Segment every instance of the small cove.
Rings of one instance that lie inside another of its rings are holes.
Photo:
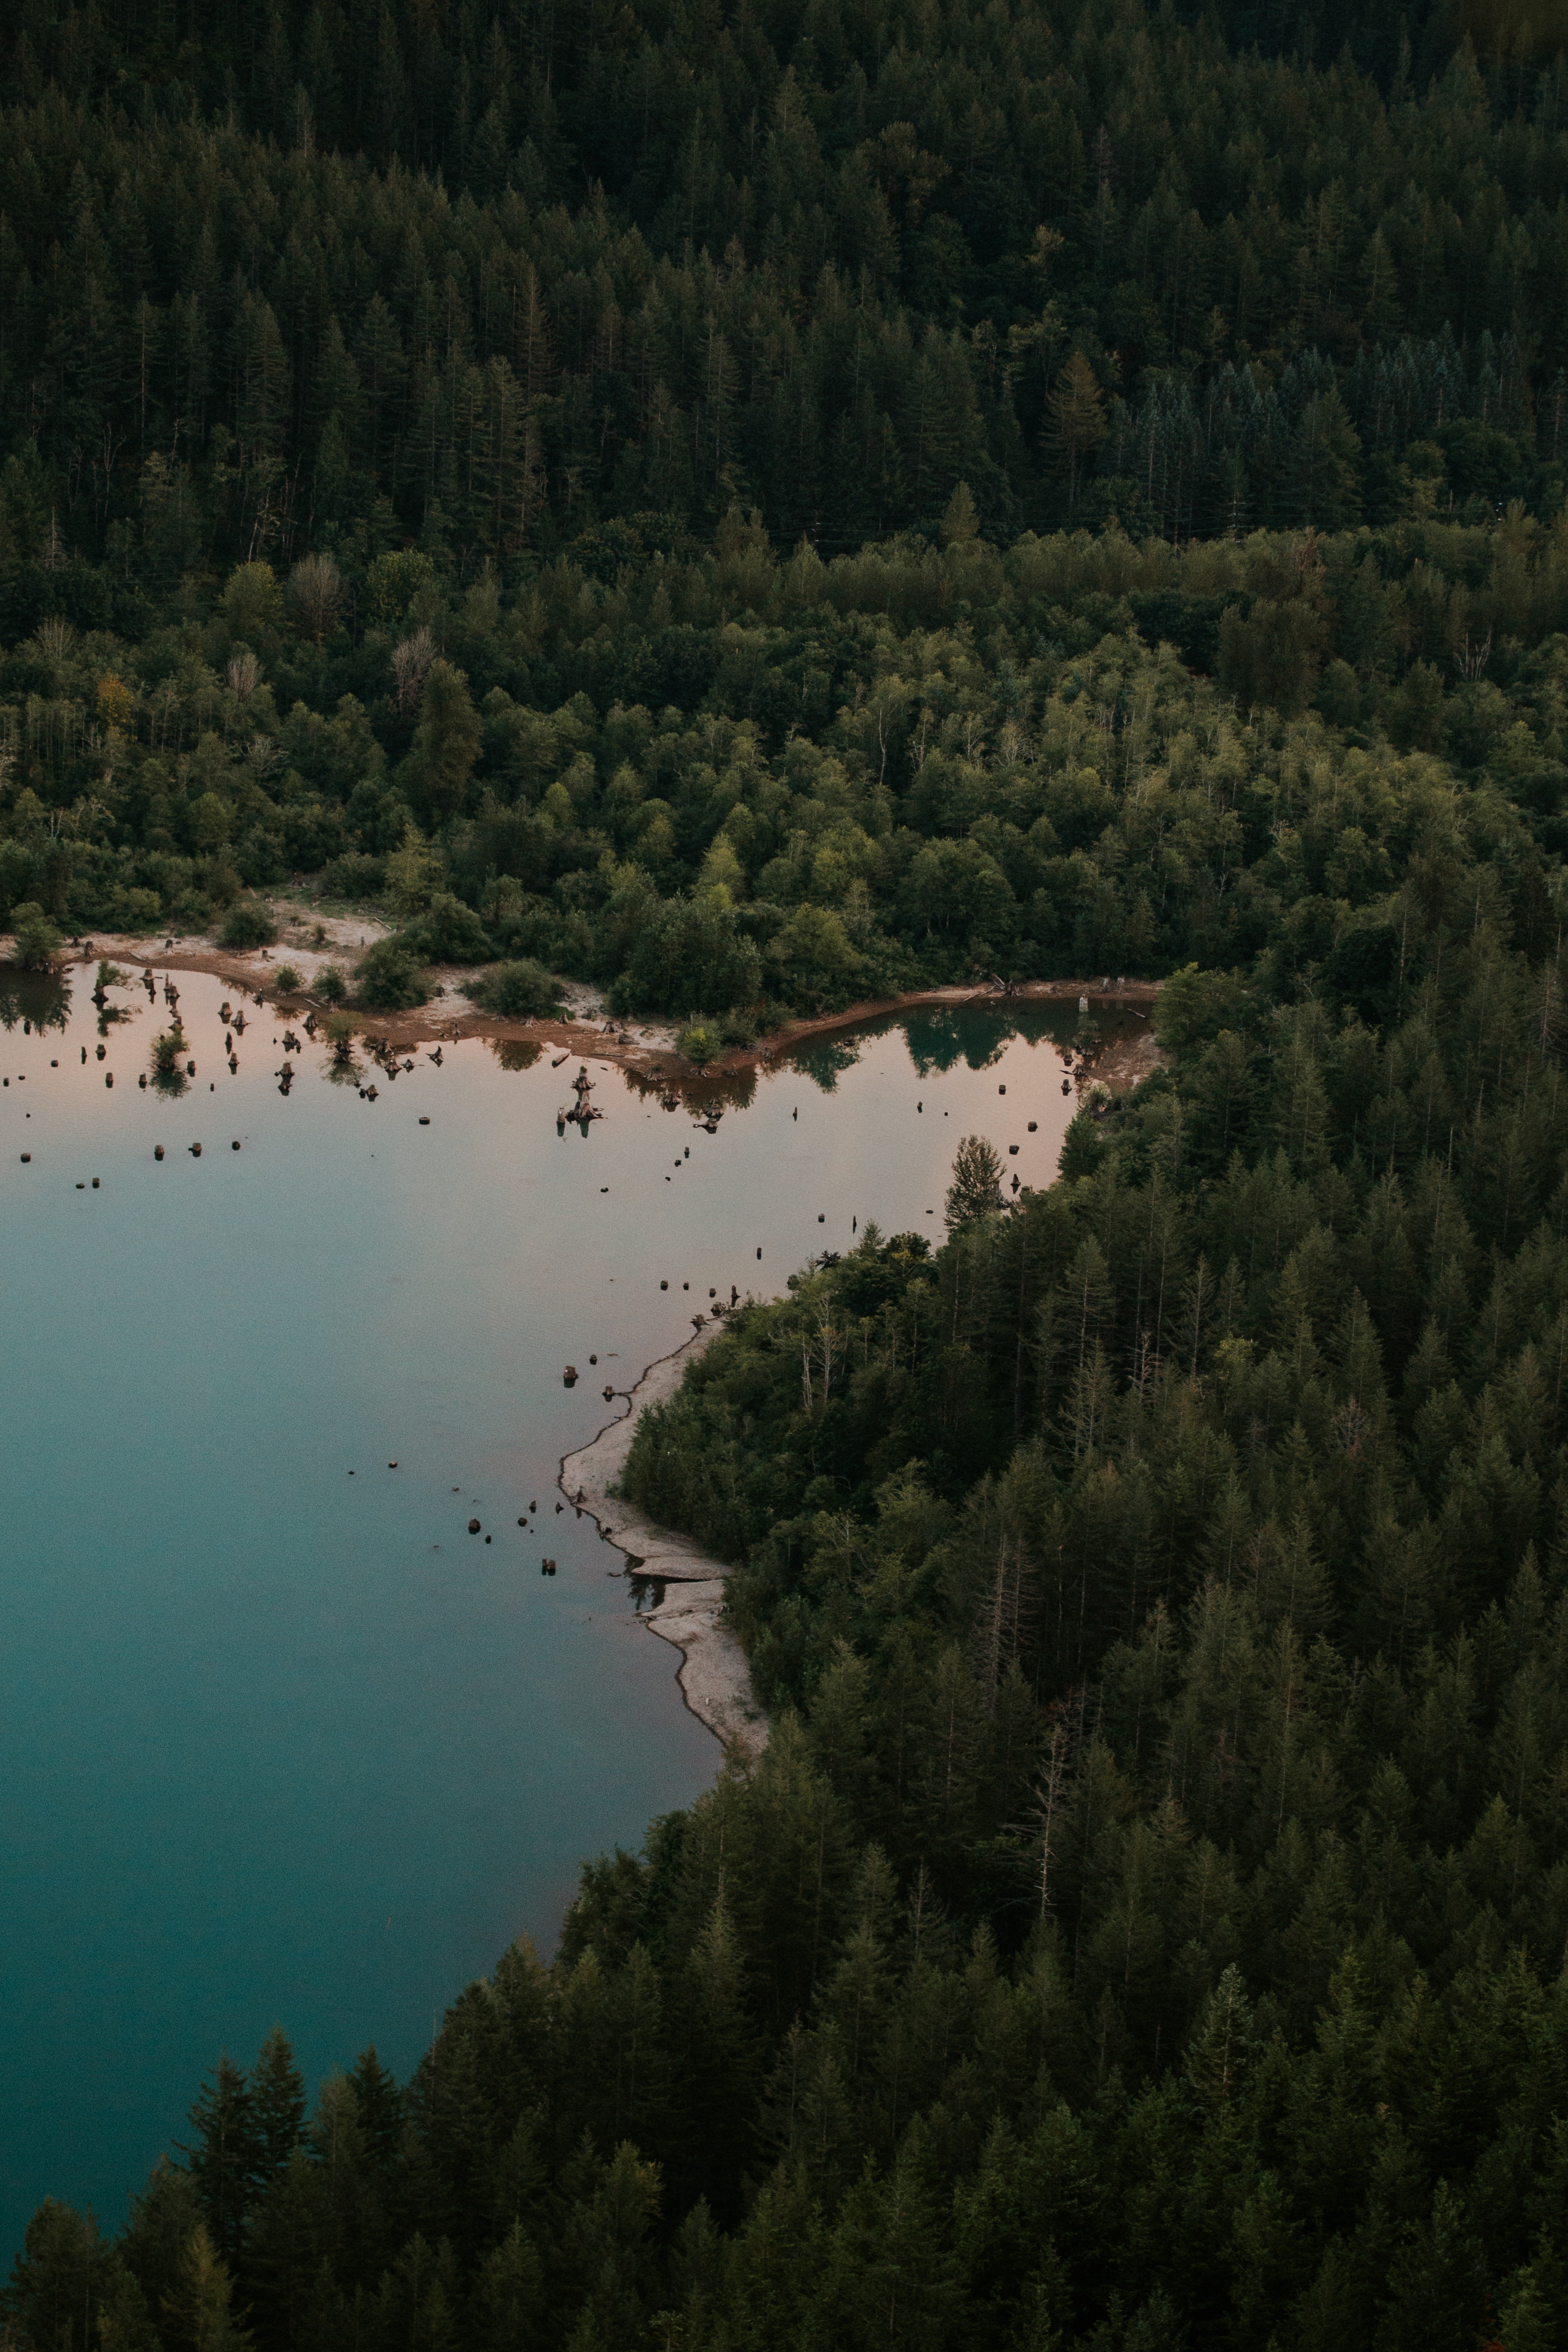
[[[649,1815],[690,1801],[717,1769],[718,1746],[679,1703],[674,1651],[650,1638],[593,1521],[556,1511],[555,1465],[609,1416],[600,1396],[680,1342],[712,1289],[773,1291],[812,1253],[852,1246],[857,1223],[939,1235],[950,1159],[963,1133],[986,1132],[1026,1184],[1048,1182],[1071,1109],[1054,1043],[1077,1024],[1067,1005],[927,1006],[809,1041],[780,1067],[714,1082],[715,1134],[588,1054],[603,1118],[584,1136],[554,1121],[579,1061],[471,1040],[414,1061],[373,1103],[324,1079],[325,1048],[307,1042],[288,1097],[277,1090],[285,1021],[251,1003],[230,1074],[217,1008],[235,990],[203,974],[179,974],[180,1009],[197,1075],[176,1101],[136,1086],[167,1012],[136,986],[110,992],[125,1019],[101,1024],[81,967],[60,986],[5,979],[0,1004],[0,1303],[10,1344],[0,1360],[0,1992],[9,2029],[0,2068],[0,2230],[7,2252],[45,2192],[93,2205],[114,2223],[222,2045],[246,2063],[271,2023],[283,2024],[310,2080],[370,2042],[405,2075],[446,2003],[521,1929],[549,1946],[584,1856],[617,1842],[636,1848]]]

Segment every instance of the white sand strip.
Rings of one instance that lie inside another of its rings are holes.
[[[689,1361],[716,1337],[723,1325],[710,1321],[670,1354],[650,1365],[626,1397],[626,1407],[590,1444],[562,1459],[560,1480],[563,1494],[595,1518],[603,1538],[626,1555],[628,1571],[665,1581],[666,1598],[643,1619],[651,1631],[683,1653],[678,1678],[688,1708],[722,1742],[754,1757],[766,1743],[769,1727],[752,1694],[745,1654],[738,1640],[721,1622],[727,1569],[683,1538],[658,1528],[612,1492],[624,1470],[637,1423],[643,1409],[675,1393]]]

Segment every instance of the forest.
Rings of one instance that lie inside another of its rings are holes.
[[[637,1436],[626,1493],[732,1563],[728,1600],[773,1736],[631,1853],[589,1859],[553,1957],[518,1944],[460,1995],[406,2084],[367,2051],[309,2095],[283,2034],[216,2064],[121,2229],[47,2199],[0,2301],[21,2352],[1547,2352],[1568,2337],[1568,976],[1561,920],[1568,837],[1568,24],[1551,0],[1370,9],[1098,0],[297,1],[241,12],[195,0],[16,1],[0,30],[0,924],[40,946],[83,929],[266,938],[270,890],[381,914],[393,932],[353,982],[363,1006],[417,1004],[437,962],[526,1007],[563,976],[744,1043],[796,1014],[981,974],[1158,979],[1159,1070],[1125,1098],[1087,1091],[1051,1188],[1005,1202],[982,1151],[961,1152],[942,1242],[875,1229],[742,1309]]]

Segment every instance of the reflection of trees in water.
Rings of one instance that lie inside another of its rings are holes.
[[[532,1067],[540,1059],[542,1049],[541,1043],[536,1040],[512,1038],[494,1038],[489,1041],[500,1069],[510,1072],[523,1072]]]
[[[67,1027],[71,1001],[69,981],[57,974],[12,971],[0,977],[0,1024],[7,1032],[26,1022],[41,1032]]]
[[[699,1076],[683,1075],[679,1083],[661,1070],[657,1076],[630,1066],[621,1067],[620,1074],[625,1087],[638,1102],[655,1102],[702,1116],[710,1111],[747,1108],[755,1098],[758,1073],[753,1064],[727,1070],[710,1070]]]
[[[323,1066],[323,1074],[329,1082],[336,1086],[360,1086],[363,1081],[363,1066],[350,1055],[343,1054],[334,1049],[327,1057]]]
[[[682,1100],[692,1111],[700,1114],[707,1110],[747,1108],[755,1097],[757,1072],[753,1064],[737,1069],[706,1074],[696,1083],[689,1085],[683,1090]]]
[[[188,1045],[176,1014],[173,1027],[154,1039],[151,1055],[150,1075],[153,1090],[167,1097],[176,1097],[187,1091],[188,1073],[183,1066],[188,1052]]]
[[[834,1091],[838,1075],[859,1062],[863,1033],[849,1038],[842,1036],[816,1039],[795,1048],[783,1059],[780,1066],[806,1076],[824,1092]]]
[[[934,1006],[913,1011],[902,1024],[914,1071],[921,1079],[947,1072],[962,1059],[972,1068],[981,1068],[996,1059],[1012,1031],[1011,1024],[996,1015],[977,1015],[966,1007]]]
[[[1072,1034],[1078,1019],[1076,1006],[1064,1003],[1010,1011],[981,1005],[942,1005],[917,1008],[900,1019],[916,1074],[922,1078],[946,1073],[962,1059],[970,1069],[977,1072],[996,1064],[1009,1042],[1018,1038],[1032,1048],[1041,1043],[1062,1044]]]

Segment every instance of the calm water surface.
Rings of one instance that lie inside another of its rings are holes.
[[[283,1024],[252,1003],[230,1075],[216,980],[175,974],[196,1076],[177,1101],[136,1086],[167,1013],[137,987],[110,992],[124,1019],[102,1024],[80,968],[66,991],[0,978],[0,2265],[43,2194],[89,2202],[114,2223],[223,2045],[245,2063],[279,2021],[312,2080],[372,2041],[405,2074],[444,2005],[521,1929],[549,1946],[584,1855],[639,1839],[651,1814],[689,1802],[714,1775],[720,1750],[679,1703],[674,1651],[647,1633],[590,1521],[554,1512],[556,1464],[605,1418],[600,1394],[680,1341],[712,1287],[773,1292],[813,1252],[852,1245],[852,1219],[939,1235],[950,1158],[963,1132],[989,1133],[1026,1184],[1049,1181],[1068,1112],[1056,1049],[1076,1011],[922,1013],[831,1044],[735,1090],[715,1135],[593,1064],[603,1121],[557,1136],[554,1113],[576,1068],[469,1041],[378,1087],[375,1103],[325,1080],[325,1051],[307,1044],[289,1097],[278,1092]]]

